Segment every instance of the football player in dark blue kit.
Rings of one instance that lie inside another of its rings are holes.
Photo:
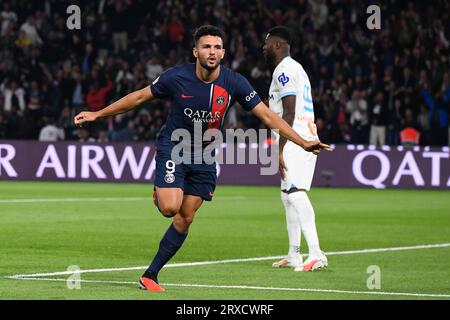
[[[173,257],[182,245],[187,236],[189,227],[193,221],[195,214],[205,200],[211,201],[216,183],[216,164],[196,163],[175,163],[171,157],[171,151],[175,144],[172,140],[172,133],[179,128],[194,132],[194,125],[202,123],[202,132],[210,128],[220,129],[228,109],[237,101],[243,106],[245,110],[250,111],[271,129],[278,129],[280,134],[308,151],[317,153],[322,149],[329,149],[329,146],[318,141],[305,141],[283,119],[279,117],[264,104],[245,77],[220,64],[225,52],[223,45],[224,34],[219,28],[212,26],[202,26],[195,31],[193,53],[197,62],[179,65],[166,71],[148,87],[133,92],[97,112],[82,112],[75,116],[74,121],[75,125],[82,125],[100,118],[127,112],[155,98],[169,98],[173,103],[165,125],[161,130],[156,142],[157,152],[156,156],[155,203],[164,216],[172,218],[172,222],[161,240],[158,251],[148,268],[140,279],[140,287],[150,291],[165,291],[158,283],[157,276],[162,267]]]

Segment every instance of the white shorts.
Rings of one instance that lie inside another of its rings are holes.
[[[281,181],[281,190],[288,190],[292,188],[302,189],[309,191],[311,187],[313,177],[317,158],[317,156],[310,152],[308,152],[290,141],[288,141],[283,150],[283,157],[287,170],[285,173],[285,179]]]

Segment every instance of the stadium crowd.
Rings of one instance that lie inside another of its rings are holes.
[[[96,1],[54,0],[3,0],[0,7],[0,139],[78,140],[83,141],[147,141],[154,140],[170,109],[170,101],[159,101],[146,105],[133,112],[107,119],[87,128],[75,128],[72,121],[74,114],[81,110],[96,110],[134,90],[147,86],[167,68],[192,60],[193,30],[203,24],[212,24],[223,28],[227,34],[224,64],[246,76],[260,96],[266,100],[272,72],[265,66],[261,50],[267,30],[276,25],[286,25],[293,35],[292,57],[303,65],[311,80],[316,122],[321,140],[330,143],[382,144],[395,145],[411,141],[426,145],[450,145],[449,115],[450,111],[450,18],[450,2],[445,0],[416,1],[386,0],[381,3],[381,30],[369,30],[366,25],[368,2],[347,0],[265,0],[248,1],[228,0],[203,1],[185,0],[100,0]],[[226,128],[261,128],[259,121],[238,107],[227,114]],[[82,13],[81,30],[69,30],[66,25],[68,5],[78,4]]]

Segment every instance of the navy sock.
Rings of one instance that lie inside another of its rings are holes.
[[[160,243],[158,251],[146,272],[147,273],[151,273],[155,275],[155,277],[162,268],[176,253],[182,245],[185,240],[187,236],[187,232],[186,234],[178,232],[172,224],[171,224],[164,235]]]

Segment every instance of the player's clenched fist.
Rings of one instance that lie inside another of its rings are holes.
[[[74,118],[74,124],[77,126],[82,126],[83,124],[97,120],[98,117],[96,112],[90,112],[84,111],[86,112],[81,112],[77,115]]]

